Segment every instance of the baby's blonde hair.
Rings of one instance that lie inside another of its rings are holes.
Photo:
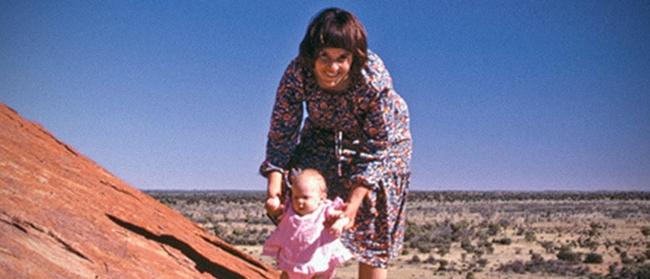
[[[325,179],[321,173],[317,170],[312,168],[308,168],[301,171],[296,175],[293,177],[292,181],[294,185],[298,185],[298,183],[302,182],[302,183],[306,182],[302,180],[308,179],[312,179],[317,183],[319,188],[321,192],[322,193],[326,194],[327,192],[327,185]]]

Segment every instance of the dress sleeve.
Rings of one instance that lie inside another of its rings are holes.
[[[336,197],[334,201],[332,201],[328,204],[326,209],[325,212],[325,216],[326,218],[330,218],[336,211],[343,211],[345,208],[345,203],[340,197]]]
[[[300,125],[302,121],[303,113],[303,80],[301,68],[297,59],[294,59],[285,71],[278,87],[271,117],[271,121],[267,139],[265,160],[261,165],[259,170],[261,175],[266,176],[272,171],[284,171],[296,147],[298,141]]]
[[[384,174],[387,170],[386,159],[390,145],[394,139],[394,100],[393,95],[397,94],[393,91],[392,80],[381,59],[375,53],[369,53],[368,67],[364,70],[363,74],[365,81],[365,85],[357,93],[355,102],[363,111],[363,116],[361,120],[362,128],[367,140],[361,143],[360,150],[362,154],[360,158],[356,160],[355,169],[350,179],[353,184],[367,187],[372,189],[379,186],[379,182]]]

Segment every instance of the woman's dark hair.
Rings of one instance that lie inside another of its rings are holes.
[[[353,56],[353,60],[350,71],[352,80],[356,82],[361,76],[361,70],[366,64],[368,58],[367,45],[367,38],[365,28],[357,18],[349,12],[338,8],[329,8],[323,10],[313,18],[301,43],[299,56],[303,67],[313,72],[314,66],[314,61],[319,53],[318,52],[324,48],[340,48],[345,49],[351,52]]]

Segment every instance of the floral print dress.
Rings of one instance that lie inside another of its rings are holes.
[[[266,149],[266,158],[260,168],[260,173],[265,176],[272,171],[287,172],[291,169],[313,168],[319,170],[326,179],[328,187],[328,198],[333,199],[337,197],[347,200],[352,186],[363,186],[370,190],[358,211],[353,228],[342,235],[340,241],[362,262],[372,266],[385,268],[390,260],[398,255],[402,248],[405,229],[405,203],[409,182],[412,147],[407,104],[393,89],[392,80],[381,59],[369,50],[367,67],[362,71],[362,79],[347,91],[337,93],[325,91],[318,86],[312,71],[303,68],[297,58],[292,61],[284,73],[277,92]],[[303,111],[308,112],[303,122]]]

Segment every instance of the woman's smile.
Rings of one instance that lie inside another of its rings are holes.
[[[353,58],[351,52],[345,49],[339,48],[324,48],[319,52],[314,64],[315,69],[314,70],[317,82],[322,89],[334,91],[344,91],[349,87],[350,83],[349,73]]]

